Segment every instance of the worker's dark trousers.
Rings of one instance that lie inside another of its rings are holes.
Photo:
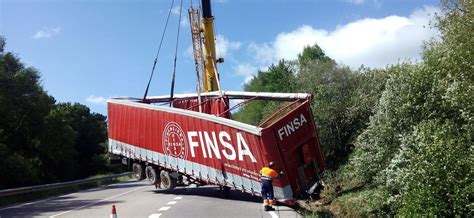
[[[272,181],[270,180],[262,179],[261,184],[261,192],[265,209],[266,210],[272,209],[272,207],[274,196]]]

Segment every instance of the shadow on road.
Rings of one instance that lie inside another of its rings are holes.
[[[63,196],[65,197],[58,197],[51,200],[32,204],[28,206],[28,209],[23,208],[19,207],[9,207],[0,209],[0,217],[24,217],[41,216],[45,216],[42,214],[54,215],[58,213],[75,209],[81,207],[85,205],[92,204],[87,207],[89,208],[98,207],[104,205],[109,205],[121,203],[123,201],[99,201],[102,199],[79,200],[75,200],[74,201],[75,197]]]
[[[100,201],[103,199],[91,199],[83,200],[69,194],[66,194],[62,196],[52,196],[43,200],[38,201],[34,201],[30,203],[22,203],[15,205],[0,207],[0,217],[20,217],[43,216],[46,214],[50,215],[51,213],[55,214],[75,209],[82,206],[90,204],[87,208],[99,207],[103,205],[108,205],[117,204],[124,201]],[[105,190],[130,188],[142,186],[147,183],[142,182],[138,182],[135,180],[129,180],[118,183],[100,187],[90,189],[82,190],[75,193],[89,193],[100,192]]]
[[[103,186],[96,188],[89,189],[80,191],[86,193],[100,191],[106,189],[118,189],[135,187],[142,186],[146,184],[147,183],[139,182],[135,181],[137,180],[128,180],[130,181],[125,181],[118,183],[105,186]]]
[[[202,186],[200,187],[179,187],[175,189],[171,190],[163,190],[159,189],[151,191],[157,194],[185,195],[189,195],[207,197],[222,199],[230,200],[234,200],[259,203],[261,202],[261,198],[257,196],[253,196],[247,193],[242,192],[237,190],[220,190],[219,187],[213,186]]]

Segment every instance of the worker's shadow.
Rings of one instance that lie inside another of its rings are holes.
[[[220,188],[215,186],[202,186],[198,187],[188,186],[186,187],[178,187],[172,190],[168,190],[158,189],[152,191],[155,193],[163,194],[182,195],[191,195],[216,198],[222,199],[235,200],[243,201],[261,203],[261,198],[257,196],[242,192],[242,191],[232,189],[230,190],[220,190]]]

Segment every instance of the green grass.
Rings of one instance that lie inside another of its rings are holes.
[[[326,172],[323,179],[325,183],[325,187],[320,194],[321,199],[313,201],[298,201],[298,211],[306,217],[321,217],[344,216],[365,216],[390,215],[390,209],[388,205],[388,193],[383,189],[378,187],[365,185],[360,179],[346,176],[344,169],[334,172]]]
[[[297,212],[305,217],[309,218],[316,217],[331,217],[333,216],[331,212],[328,208],[324,207],[320,207],[312,210],[308,210],[300,207],[301,208],[297,208]]]
[[[387,199],[388,195],[385,191],[381,189],[376,187],[372,188],[366,188],[365,187],[352,190],[343,190],[331,203],[332,207],[339,208],[342,215],[352,215],[361,216],[378,215],[385,214],[389,213],[387,206]]]
[[[21,194],[10,196],[0,197],[0,207],[6,206],[8,205],[26,202],[32,201],[53,196],[61,195],[71,193],[77,192],[78,191],[92,188],[112,184],[131,179],[131,176],[124,176],[105,181],[87,183],[87,184],[76,185],[67,187],[59,188],[54,189]],[[98,178],[111,175],[113,174],[98,174],[89,178]]]

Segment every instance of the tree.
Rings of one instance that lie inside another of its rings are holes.
[[[36,166],[40,163],[35,153],[40,145],[39,136],[44,127],[44,118],[54,104],[54,99],[45,92],[40,83],[40,77],[38,71],[33,68],[27,68],[21,63],[19,58],[10,52],[4,53],[5,40],[1,36],[0,41],[0,114],[0,148],[0,164],[1,166],[0,175],[6,179],[0,179],[0,187],[9,187],[37,183],[39,180],[39,172]]]
[[[473,33],[474,23],[469,21],[474,18],[472,1],[444,1],[444,15],[438,17],[436,26],[441,32],[441,40],[433,39],[426,44],[423,56],[424,62],[419,64],[401,64],[398,73],[391,74],[368,127],[357,139],[356,150],[349,164],[355,167],[354,174],[363,178],[367,185],[387,190],[390,195],[386,202],[392,205],[392,212],[407,215],[419,214],[449,216],[472,216],[473,187],[474,151],[473,143],[474,123],[474,75],[472,74],[474,66],[472,53],[474,41]]]
[[[295,89],[295,77],[294,62],[282,60],[276,65],[271,65],[267,71],[259,71],[255,77],[248,83],[244,85],[244,91],[261,92],[293,92]],[[283,105],[283,103],[277,102],[272,102],[254,101],[242,107],[241,110],[237,112],[233,115],[235,119],[245,123],[256,125],[259,125],[266,118]]]
[[[247,91],[288,92],[304,92],[313,94],[312,109],[318,129],[326,165],[331,169],[336,169],[345,162],[357,135],[365,128],[384,87],[388,72],[383,70],[373,70],[362,68],[355,73],[347,67],[337,65],[335,61],[325,55],[321,48],[316,44],[305,48],[295,61],[280,61],[278,65],[271,65],[267,71],[261,71],[243,88]],[[257,125],[274,111],[282,107],[282,103],[254,102],[242,107],[244,108],[233,116],[240,121]]]
[[[387,72],[383,70],[373,70],[362,68],[357,71],[353,71],[347,67],[338,65],[335,61],[325,55],[321,48],[316,44],[310,47],[305,47],[302,53],[298,55],[299,71],[297,75],[297,92],[308,92],[314,95],[312,106],[313,112],[319,132],[322,147],[326,163],[329,169],[336,169],[341,165],[345,163],[351,151],[356,137],[366,126],[381,93],[385,86],[385,82],[387,78]]]
[[[75,148],[75,146],[77,139],[77,134],[68,121],[68,115],[57,106],[55,106],[45,118],[45,130],[42,134],[40,139],[41,141],[41,146],[37,149],[39,150],[38,154],[40,161],[41,177],[44,182],[55,182],[67,180],[71,180],[77,178],[77,174],[79,167],[77,162],[79,153]]]
[[[472,214],[472,203],[470,200],[473,196],[473,183],[472,179],[474,175],[472,168],[474,166],[473,145],[468,132],[460,131],[458,125],[449,120],[445,121],[426,120],[417,125],[413,133],[402,140],[401,148],[389,167],[386,173],[390,176],[387,180],[387,186],[394,196],[396,205],[399,209],[399,214],[407,216],[417,214],[451,216]]]
[[[75,174],[79,177],[85,177],[104,170],[106,161],[100,156],[105,154],[107,149],[101,144],[107,140],[107,134],[106,117],[97,113],[91,113],[89,107],[77,103],[73,104],[69,103],[59,103],[54,110],[63,115],[62,117],[74,132],[75,134],[74,148],[78,153],[77,159],[79,166],[78,172]]]
[[[314,46],[305,46],[302,52],[303,53],[298,54],[298,58],[297,58],[300,68],[304,68],[311,64],[315,62],[335,62],[335,61],[328,57],[320,47],[316,44],[312,45]]]
[[[0,36],[0,115],[0,167],[0,189],[67,180],[86,177],[104,170],[106,165],[105,156],[106,150],[105,143],[107,138],[106,117],[96,113],[91,113],[88,107],[79,104],[63,103],[55,104],[55,100],[42,88],[39,71],[31,67],[25,67],[17,56],[10,52],[4,53],[5,39]]]
[[[3,53],[4,51],[4,49],[6,42],[5,38],[2,36],[0,36],[0,53]]]

